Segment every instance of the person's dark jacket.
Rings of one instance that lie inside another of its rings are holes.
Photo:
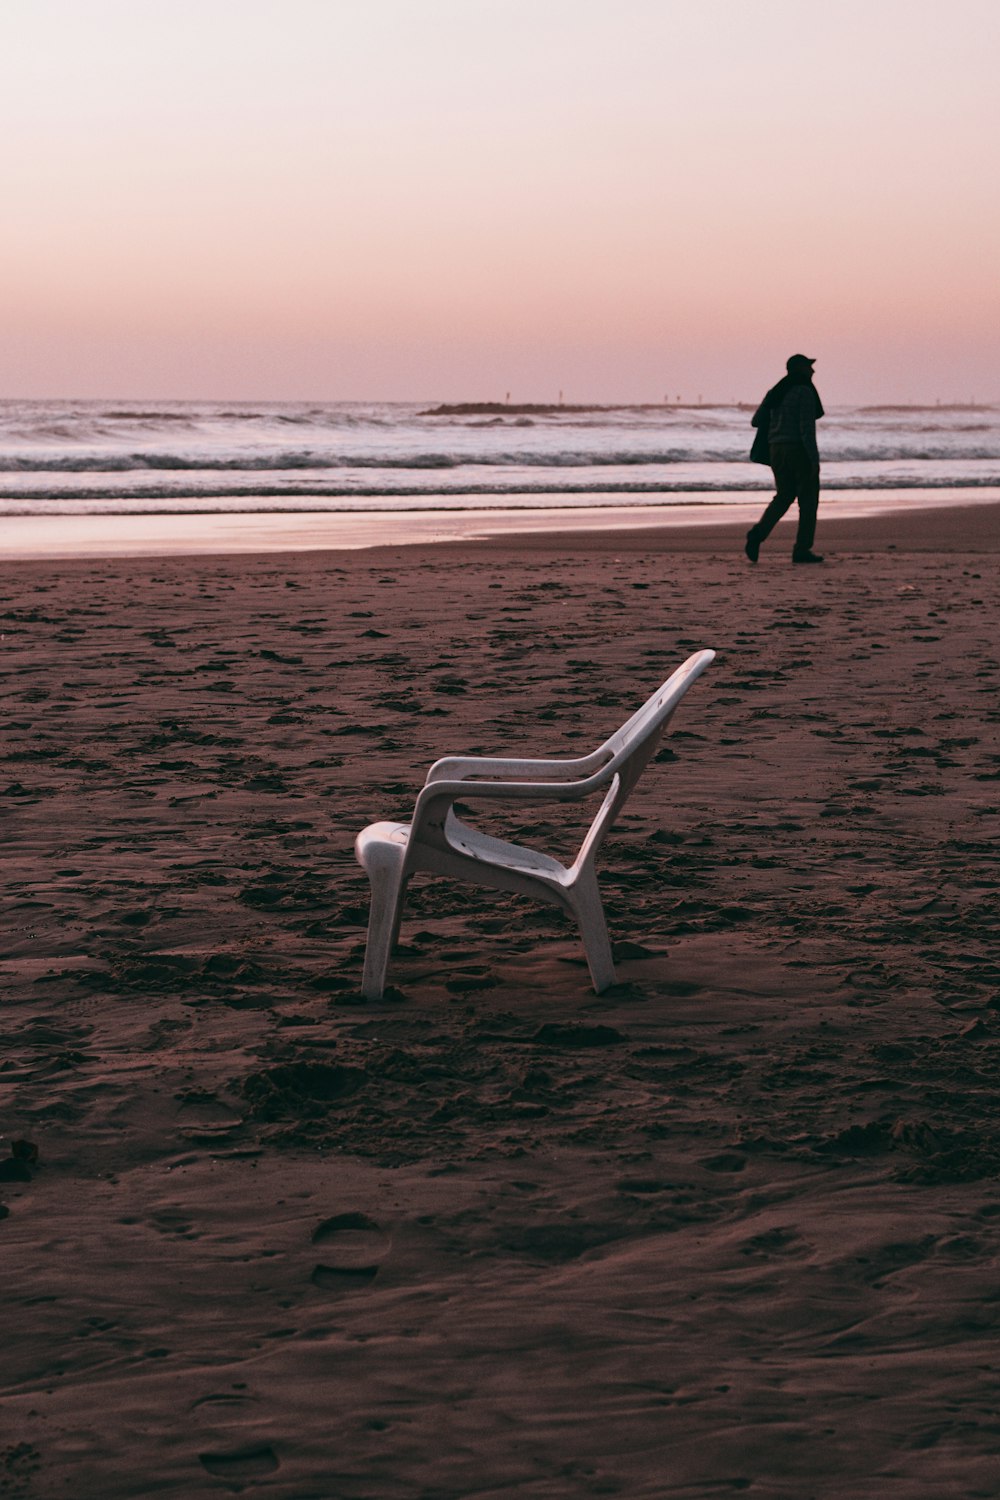
[[[787,375],[768,391],[751,421],[756,433],[750,454],[751,461],[770,465],[770,441],[801,441],[812,459],[818,464],[819,460],[815,437],[815,421],[824,415],[824,408],[810,377]],[[802,399],[798,396],[785,407],[785,398],[799,392],[810,395],[811,401]]]

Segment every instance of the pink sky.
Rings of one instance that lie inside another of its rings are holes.
[[[1000,196],[996,191],[1000,6],[993,0],[837,0],[822,6],[791,0],[146,0],[37,0],[5,7],[0,22],[0,125],[4,137],[1,306],[6,348],[0,395],[247,398],[486,398],[590,400],[751,399],[794,349],[818,356],[817,381],[827,401],[1000,400]]]

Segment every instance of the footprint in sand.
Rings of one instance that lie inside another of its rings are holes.
[[[313,1244],[323,1246],[324,1261],[316,1265],[311,1276],[313,1284],[324,1289],[339,1289],[366,1284],[375,1279],[391,1245],[390,1236],[373,1220],[360,1212],[349,1212],[328,1218],[319,1224],[312,1237]]]
[[[199,1460],[208,1473],[229,1481],[248,1480],[265,1476],[276,1471],[280,1466],[278,1457],[268,1444],[234,1450],[228,1453],[210,1452],[199,1454]]]
[[[763,1258],[767,1259],[776,1256],[800,1256],[807,1253],[808,1248],[795,1229],[789,1226],[776,1226],[748,1238],[739,1247],[739,1253],[746,1257]]]

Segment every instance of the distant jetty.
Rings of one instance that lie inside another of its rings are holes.
[[[868,414],[885,414],[910,412],[987,412],[995,409],[990,404],[976,402],[958,403],[945,403],[938,401],[932,405],[914,403],[887,405],[875,405],[858,407],[857,411]]]
[[[573,413],[577,414],[634,410],[662,410],[664,403],[595,404],[578,405],[559,403],[543,403],[469,402],[471,403],[444,404],[419,412],[420,416],[464,416],[545,415],[559,413]]]

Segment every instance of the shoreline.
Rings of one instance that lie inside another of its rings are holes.
[[[2,561],[253,554],[314,551],[353,552],[392,547],[505,542],[518,548],[556,536],[598,536],[605,546],[609,536],[659,535],[680,549],[718,545],[723,535],[739,536],[761,512],[767,491],[743,500],[650,506],[607,504],[583,507],[474,510],[337,512],[318,511],[22,516],[4,518]],[[820,512],[820,538],[901,531],[900,521],[919,518],[919,531],[925,531],[930,517],[935,536],[968,535],[982,541],[996,535],[1000,513],[1000,490],[973,491],[957,488],[949,490],[831,491],[822,497]],[[795,507],[779,526],[794,525]]]

